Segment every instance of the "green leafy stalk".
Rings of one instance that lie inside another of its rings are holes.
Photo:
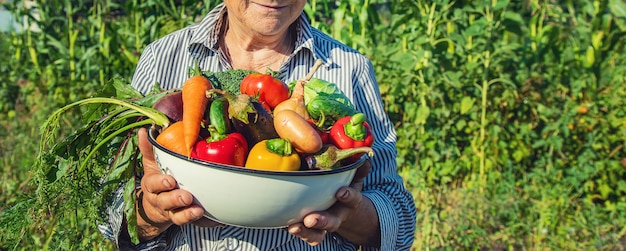
[[[101,134],[97,135],[102,137],[102,133],[105,133],[110,130],[114,127],[120,124],[127,123],[126,120],[143,116],[141,113],[135,112],[126,112],[122,115],[123,110],[122,112],[112,114],[112,116],[109,116],[101,121],[100,123],[105,123],[108,121],[112,120],[108,125],[101,130]]]
[[[52,114],[44,124],[42,127],[45,129],[52,123],[58,121],[60,115],[65,112],[77,106],[82,105],[97,103],[106,103],[119,105],[127,108],[132,109],[143,114],[154,121],[158,125],[165,127],[169,126],[169,119],[162,113],[152,108],[148,107],[139,106],[127,101],[111,98],[97,97],[80,100],[65,106],[59,109]]]
[[[126,183],[124,190],[124,196],[123,196],[125,203],[124,211],[128,222],[127,226],[128,232],[130,236],[133,243],[139,243],[138,230],[137,224],[132,224],[137,222],[136,207],[135,208],[136,202],[136,189],[134,180]]]
[[[88,161],[96,152],[99,148],[106,144],[112,139],[117,136],[121,133],[125,132],[130,129],[138,127],[145,125],[151,124],[152,122],[147,120],[143,120],[125,126],[119,129],[108,136],[98,143],[85,158],[85,159],[80,166],[78,170],[81,172],[83,171]]]
[[[79,205],[86,209],[86,217],[98,221],[107,216],[102,213],[114,191],[123,184],[124,200],[126,205],[125,212],[128,222],[136,222],[134,207],[136,201],[135,194],[135,174],[139,165],[140,155],[137,149],[137,141],[132,136],[133,129],[153,124],[163,127],[169,126],[170,122],[167,116],[151,107],[160,97],[164,96],[166,92],[152,92],[144,97],[125,84],[115,82],[104,87],[100,95],[113,96],[117,98],[96,97],[80,100],[58,109],[51,114],[42,126],[42,137],[40,141],[40,151],[34,166],[37,198],[29,211],[31,215],[37,215],[44,207],[49,214],[73,218],[85,217],[77,212],[72,215],[63,214],[69,209],[65,205]],[[61,127],[60,122],[63,114],[78,106],[86,106],[82,119],[85,125],[61,140],[56,139],[57,132]],[[134,243],[138,242],[137,225],[128,223],[128,230]],[[155,90],[160,89],[155,85]],[[69,198],[67,202],[62,200]]]

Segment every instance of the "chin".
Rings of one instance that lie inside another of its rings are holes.
[[[268,36],[275,35],[279,34],[282,31],[288,29],[289,25],[285,22],[278,20],[268,20],[266,21],[258,21],[250,24],[249,28],[250,26],[254,30],[260,34]]]

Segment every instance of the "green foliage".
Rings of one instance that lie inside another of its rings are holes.
[[[213,87],[219,89],[224,90],[229,93],[237,95],[241,93],[240,88],[240,84],[245,77],[250,74],[256,72],[251,70],[246,70],[236,69],[232,70],[217,72],[203,72],[202,74],[210,80]]]
[[[540,1],[410,1],[398,0],[386,5],[372,5],[378,17],[370,19],[365,37],[351,31],[362,23],[354,21],[365,14],[351,1],[335,1],[338,11],[320,20],[329,20],[317,26],[329,32],[337,22],[350,28],[332,30],[335,37],[356,47],[372,59],[386,107],[397,127],[400,172],[415,195],[419,214],[415,248],[419,250],[431,248],[476,249],[480,247],[499,249],[623,249],[625,240],[626,172],[624,164],[626,158],[625,69],[624,42],[626,5],[621,1],[568,1],[563,3]],[[355,37],[363,38],[364,44],[354,43]]]
[[[400,1],[392,6],[389,26],[372,33],[380,34],[371,47],[361,49],[374,60],[383,96],[393,119],[397,122],[399,162],[401,172],[416,195],[419,212],[427,212],[418,218],[417,249],[436,246],[546,249],[584,249],[589,247],[620,248],[619,238],[625,238],[624,219],[626,200],[626,170],[619,162],[626,157],[623,148],[626,140],[624,42],[624,3],[616,1],[552,3],[500,1],[442,1],[434,3],[423,1]]]
[[[0,188],[0,209],[2,226],[12,226],[0,229],[0,249],[19,249],[88,250],[111,249],[111,244],[103,239],[95,225],[103,218],[94,212],[99,201],[81,201],[78,193],[89,194],[97,191],[89,190],[104,174],[90,169],[81,173],[81,180],[54,179],[65,172],[70,164],[62,162],[49,166],[50,170],[29,170],[35,163],[40,135],[39,127],[54,110],[71,102],[94,95],[111,79],[118,78],[128,81],[131,77],[140,51],[149,42],[174,30],[195,22],[194,18],[208,12],[218,1],[187,1],[164,4],[160,1],[35,1],[37,8],[27,9],[21,4],[6,4],[6,8],[21,16],[26,16],[33,29],[0,35],[1,55],[6,64],[0,65],[0,126],[0,155],[2,159],[2,178],[3,184]],[[80,108],[70,112],[60,120],[59,139],[81,126]],[[107,177],[115,178],[115,171]],[[86,152],[90,149],[74,149]],[[136,148],[130,144],[129,149]],[[73,186],[77,189],[66,189]]]
[[[34,199],[19,202],[12,208],[3,212],[0,222],[4,225],[12,225],[6,236],[8,244],[18,247],[22,238],[13,233],[23,233],[32,225],[39,227],[48,224],[47,217],[37,217],[37,215],[47,215],[54,220],[69,224],[69,228],[52,232],[50,245],[60,245],[65,249],[86,249],[91,242],[84,243],[84,232],[91,233],[96,232],[94,223],[102,223],[107,216],[104,206],[108,204],[115,189],[126,183],[125,202],[130,206],[126,211],[126,217],[131,222],[136,221],[135,200],[135,174],[141,171],[136,139],[133,129],[152,124],[163,126],[170,121],[165,115],[155,112],[150,108],[156,100],[168,93],[161,90],[157,85],[152,94],[144,96],[125,82],[115,80],[103,87],[98,97],[82,99],[54,111],[40,128],[42,135],[36,159],[30,170],[33,174]],[[83,126],[65,138],[57,138],[65,112],[84,107],[81,118]],[[129,224],[129,234],[138,242],[136,225]],[[35,224],[27,224],[31,220]],[[107,98],[113,96],[118,99]]]
[[[393,0],[389,1],[311,0],[304,9],[314,26],[357,49],[372,59],[385,105],[396,127],[399,170],[415,197],[418,213],[415,249],[514,249],[617,250],[625,248],[626,230],[626,47],[626,4],[619,0],[573,1],[452,1]],[[0,192],[1,221],[16,223],[0,230],[0,249],[101,249],[104,242],[90,220],[95,218],[82,210],[71,210],[63,217],[56,217],[42,208],[21,218],[7,218],[11,210],[23,211],[37,201],[28,168],[34,164],[40,125],[58,107],[92,95],[109,80],[115,77],[130,79],[139,54],[147,43],[174,30],[196,21],[220,1],[130,1],[47,1],[36,10],[27,10],[19,5],[6,5],[11,10],[28,17],[40,29],[0,36],[0,55],[6,63],[0,64],[0,151],[2,166]],[[61,121],[69,133],[81,118],[77,114]],[[77,191],[50,191],[55,196],[69,196]],[[70,233],[81,238],[63,239],[59,237]]]

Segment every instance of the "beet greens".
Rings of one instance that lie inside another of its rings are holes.
[[[46,208],[54,214],[61,215],[65,212],[71,212],[80,207],[87,209],[87,215],[97,221],[103,221],[105,216],[105,207],[110,203],[112,193],[123,184],[125,207],[124,209],[128,222],[136,222],[135,202],[136,198],[135,191],[136,187],[135,174],[142,171],[141,157],[137,149],[137,140],[134,136],[137,128],[153,125],[167,127],[170,123],[168,117],[158,110],[151,108],[156,101],[171,92],[162,91],[157,84],[151,93],[144,96],[119,79],[114,79],[95,97],[80,100],[56,110],[41,127],[42,135],[39,152],[37,159],[32,169],[37,188],[35,200],[31,203],[29,212],[34,219],[39,208]],[[71,110],[81,108],[84,125],[64,138],[58,138],[64,122],[62,115]],[[137,224],[128,224],[128,230],[134,242],[138,243]]]

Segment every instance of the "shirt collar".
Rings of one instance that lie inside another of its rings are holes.
[[[315,44],[315,38],[312,31],[313,29],[309,24],[307,16],[303,12],[297,21],[297,27],[296,25],[297,34],[297,38],[294,51],[292,55],[298,54],[301,50],[308,49],[314,57],[314,60],[321,59],[324,65],[329,66],[332,62],[329,55],[324,55],[324,50],[316,49]]]
[[[218,42],[221,29],[226,11],[225,5],[222,3],[218,5],[210,12],[207,15],[199,24],[194,26],[191,30],[191,38],[190,45],[200,44],[212,50],[216,51],[220,48]]]

